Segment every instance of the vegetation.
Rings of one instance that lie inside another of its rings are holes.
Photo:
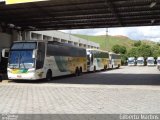
[[[128,49],[128,48],[132,47],[132,46],[134,42],[134,41],[129,39],[129,38],[122,36],[94,36],[82,35],[76,34],[75,36],[85,39],[89,41],[95,42],[100,44],[100,49],[109,51],[113,51],[111,50],[112,48],[112,46],[116,45],[116,44],[124,46]]]
[[[141,46],[142,42],[140,40],[136,42],[134,42],[134,46],[136,47]]]
[[[85,39],[86,39],[90,41],[96,42],[100,44],[100,49],[116,52],[115,53],[121,54],[122,60],[122,64],[125,64],[127,60],[128,57],[136,57],[136,58],[141,56],[145,58],[152,56],[156,58],[160,56],[160,43],[156,43],[151,41],[144,40],[146,41],[140,41],[142,40],[136,41],[132,40],[124,36],[96,36],[78,35],[74,35]]]
[[[112,51],[115,53],[120,54],[124,54],[128,51],[127,50],[125,46],[118,45],[115,45],[112,47]]]

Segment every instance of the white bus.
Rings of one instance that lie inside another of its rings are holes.
[[[137,60],[137,66],[144,66],[144,57],[138,57]]]
[[[148,57],[146,61],[147,61],[147,66],[154,66],[155,65],[155,61],[154,57]]]
[[[109,53],[106,51],[104,51],[96,49],[87,49],[87,65],[88,71],[96,72],[94,71],[99,70],[104,70],[108,69],[109,65]]]
[[[135,66],[136,64],[136,62],[135,57],[129,57],[127,61],[128,62],[128,66]]]
[[[160,57],[157,57],[157,69],[159,69],[160,71]]]
[[[33,80],[42,79],[46,78],[46,79],[51,81],[52,77],[65,75],[71,74],[80,75],[80,73],[88,71],[87,70],[87,63],[86,50],[82,48],[75,47],[69,44],[65,44],[57,42],[49,41],[17,41],[12,44],[12,45],[10,49],[8,61],[8,69],[7,67],[8,74],[8,78],[11,79],[23,79],[28,80],[26,79]]]
[[[113,69],[114,68],[119,68],[121,65],[121,58],[120,54],[116,54],[112,52],[110,52],[109,55],[110,65],[109,63],[109,68]]]

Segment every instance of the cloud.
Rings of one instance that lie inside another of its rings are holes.
[[[144,26],[142,27],[125,27],[113,28],[109,28],[108,30],[108,34],[113,36],[116,35],[121,35],[126,36],[134,40],[151,40],[156,42],[160,42],[160,26]],[[86,29],[70,30],[72,31],[67,30],[63,30],[63,32],[71,33],[73,34],[77,34],[94,35],[106,35],[106,28],[101,28],[99,29]]]

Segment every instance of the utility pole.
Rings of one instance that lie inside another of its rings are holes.
[[[107,51],[107,44],[108,32],[108,28],[106,28],[106,34],[105,45]],[[108,38],[108,42],[109,44],[109,40]]]

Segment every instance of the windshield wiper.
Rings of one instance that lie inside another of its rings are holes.
[[[25,70],[26,68],[24,62],[22,60],[22,56],[23,55],[19,54],[19,68],[21,68],[20,65],[22,63]]]
[[[26,69],[24,62],[22,62],[24,69]]]

